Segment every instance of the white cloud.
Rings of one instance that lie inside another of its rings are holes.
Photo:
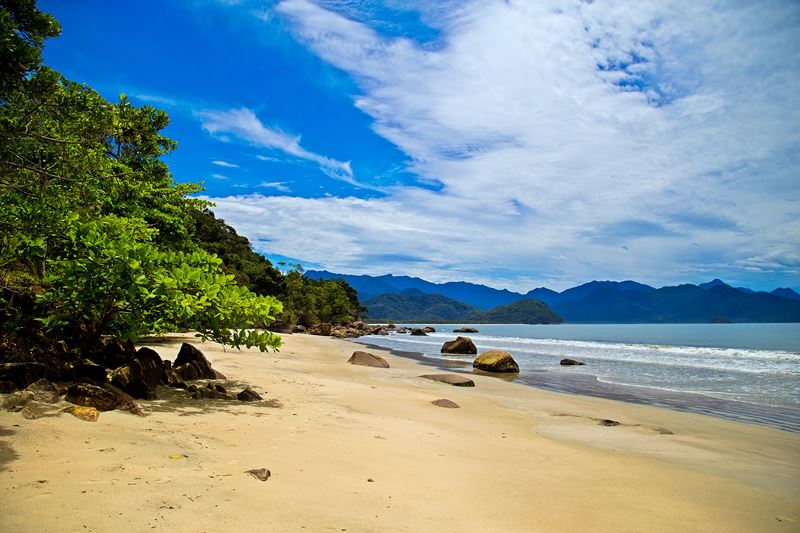
[[[800,42],[796,36],[799,5],[786,2],[755,4],[716,4],[673,2],[568,2],[487,1],[462,3],[441,20],[440,46],[423,48],[406,38],[384,38],[369,27],[305,0],[285,0],[276,7],[277,14],[290,21],[298,39],[324,60],[352,75],[362,89],[354,103],[373,118],[375,131],[407,153],[410,170],[442,185],[440,192],[395,187],[385,199],[284,199],[258,196],[215,200],[223,212],[234,202],[253,210],[242,232],[255,231],[259,212],[269,216],[270,251],[317,262],[335,270],[408,273],[435,279],[508,277],[509,284],[564,286],[598,277],[639,279],[656,283],[690,281],[715,269],[735,271],[776,262],[768,258],[798,255],[800,186],[796,170],[800,165]],[[299,139],[264,127],[248,109],[204,116],[208,131],[229,133],[300,157]],[[393,256],[426,258],[420,262],[364,258]],[[320,166],[332,166],[327,158],[313,154]],[[292,243],[280,235],[303,235]]]
[[[210,162],[214,165],[227,168],[239,168],[239,165],[235,164],[222,160],[213,160]]]
[[[299,136],[289,134],[279,129],[265,126],[258,118],[252,110],[245,108],[240,108],[223,111],[216,111],[208,110],[196,112],[196,116],[202,121],[203,128],[210,134],[220,136],[231,135],[243,140],[255,146],[276,150],[285,154],[316,163],[326,175],[360,187],[366,187],[353,179],[353,172],[349,161],[344,162],[333,159],[305,149],[301,145]]]
[[[286,186],[285,182],[279,182],[275,181],[269,182],[264,181],[259,184],[259,187],[264,188],[271,188],[283,192],[288,192],[290,189]]]
[[[215,173],[210,175],[212,176],[211,177],[215,179],[222,180],[226,180],[230,179],[228,177],[221,174]]]

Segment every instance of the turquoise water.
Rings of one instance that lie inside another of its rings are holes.
[[[521,372],[517,379],[525,383],[557,390],[617,398],[745,419],[753,413],[768,412],[769,425],[782,426],[782,419],[791,420],[789,425],[800,430],[800,324],[739,324],[485,325],[456,324],[452,325],[435,325],[438,331],[422,338],[401,334],[363,337],[365,342],[400,351],[420,354],[425,362],[469,370],[474,356],[446,356],[439,353],[442,343],[459,335],[451,330],[466,326],[479,328],[480,333],[468,334],[480,351],[499,349],[510,352],[520,366]],[[587,366],[561,367],[558,362],[565,357],[585,362]]]

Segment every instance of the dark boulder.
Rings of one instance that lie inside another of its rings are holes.
[[[222,392],[216,388],[216,386],[209,383],[204,387],[197,387],[195,391],[192,394],[192,398],[197,399],[212,399],[229,400],[233,398],[226,393],[227,392]],[[224,391],[224,387],[222,390]]]
[[[76,383],[69,387],[66,396],[66,401],[84,407],[93,407],[100,411],[108,411],[116,409],[122,402],[122,398],[115,393],[99,386],[83,383]]]
[[[302,325],[294,325],[292,329],[292,333],[304,334],[308,331],[306,327]]]
[[[459,408],[460,406],[455,402],[451,400],[447,399],[438,399],[431,402],[435,406],[446,408]]]
[[[581,366],[586,364],[582,362],[581,362],[571,359],[565,358],[560,361],[560,365],[563,366]]]
[[[427,333],[421,328],[412,328],[410,334],[413,336],[427,336]]]
[[[435,328],[430,326],[427,326],[423,328],[423,331],[427,333],[431,333],[436,332],[436,330]]]
[[[115,369],[125,364],[135,355],[136,351],[135,346],[129,341],[124,343],[114,340],[107,342],[99,354],[92,358],[107,368],[111,369]]]
[[[162,360],[158,353],[149,348],[143,347],[136,352],[135,356],[124,365],[114,370],[111,376],[111,384],[137,399],[155,399],[157,388],[161,381],[163,370]]]
[[[501,373],[519,373],[519,366],[508,352],[497,350],[491,350],[481,354],[473,362],[473,367],[486,372]]]
[[[210,363],[199,349],[188,343],[183,343],[173,365],[180,376],[185,380],[196,379],[187,377],[178,369],[184,365],[190,365],[194,366],[199,377],[205,379],[217,379],[217,375],[212,368]]]
[[[5,363],[0,366],[0,381],[10,381],[19,389],[24,389],[29,385],[41,379],[46,377],[46,368],[44,364],[33,362],[22,362],[20,363]]]
[[[248,402],[259,401],[263,400],[262,396],[250,388],[248,387],[243,390],[237,394],[237,399],[243,402]]]
[[[462,375],[456,374],[431,374],[419,376],[423,378],[460,387],[475,387],[474,381]]]
[[[65,381],[77,381],[88,382],[99,385],[108,382],[108,373],[105,366],[98,365],[87,359],[85,359],[71,364],[70,373],[73,376]]]
[[[327,323],[318,324],[310,327],[308,333],[313,335],[330,336],[331,334],[331,324]]]
[[[168,386],[173,388],[186,389],[187,385],[174,369],[169,369],[165,370],[162,370],[162,383]]]
[[[33,400],[38,402],[47,403],[55,403],[59,401],[59,395],[58,391],[52,383],[43,378],[29,385],[25,390],[33,393]]]
[[[271,323],[268,327],[268,331],[276,333],[289,334],[293,333],[293,327],[290,323],[276,321]]]
[[[396,325],[393,323],[391,323],[387,325],[386,328],[387,329],[391,330],[396,329]]]
[[[469,327],[465,327],[463,328],[454,329],[453,332],[460,333],[479,333],[479,329]]]
[[[477,354],[477,349],[476,347],[470,338],[459,336],[454,340],[445,342],[441,349],[441,353],[458,354]]]
[[[384,368],[390,368],[389,363],[382,357],[363,351],[355,351],[347,362],[356,365]]]
[[[382,336],[389,335],[389,332],[387,328],[380,327],[370,333],[373,335],[378,335]]]

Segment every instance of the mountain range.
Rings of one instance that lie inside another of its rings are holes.
[[[769,292],[758,292],[742,287],[733,287],[718,279],[696,285],[688,284],[658,288],[632,281],[593,281],[559,292],[543,287],[534,289],[524,294],[467,282],[434,283],[415,277],[387,275],[380,276],[350,275],[310,270],[305,275],[317,279],[344,279],[357,290],[362,303],[368,307],[378,305],[382,315],[386,314],[386,302],[374,298],[389,294],[399,294],[408,289],[414,289],[424,294],[440,296],[484,311],[523,300],[535,299],[545,303],[566,322],[577,323],[680,323],[715,322],[800,322],[800,294],[790,288],[779,288]]]

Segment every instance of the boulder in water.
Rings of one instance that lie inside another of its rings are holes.
[[[473,367],[486,372],[501,373],[519,373],[519,366],[508,352],[497,350],[490,350],[479,355],[473,362]]]

